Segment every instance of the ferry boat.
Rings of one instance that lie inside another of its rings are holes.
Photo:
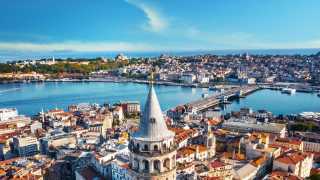
[[[280,91],[283,93],[288,94],[294,94],[296,91],[296,89],[292,88],[284,88]]]

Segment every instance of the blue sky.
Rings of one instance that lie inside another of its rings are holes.
[[[110,52],[119,51],[130,52],[165,51],[212,50],[231,49],[263,49],[320,48],[320,15],[319,10],[320,0],[204,0],[89,0],[2,0],[0,4],[0,59],[23,55],[47,54],[59,52]]]

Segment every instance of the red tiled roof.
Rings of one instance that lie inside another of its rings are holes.
[[[129,169],[129,163],[124,163],[126,164],[122,164],[121,167],[127,169]]]
[[[302,141],[297,139],[287,138],[277,138],[275,141],[275,142],[286,143],[297,145],[301,145]]]
[[[213,168],[217,168],[225,166],[226,164],[218,160],[217,160],[210,162],[210,167]]]
[[[53,110],[49,110],[50,113],[63,113],[64,111],[63,110],[55,109]]]
[[[276,159],[276,161],[277,161],[287,164],[296,164],[302,161],[310,155],[309,153],[304,153],[297,151],[290,151],[288,152],[283,154]]]
[[[88,166],[88,167],[85,168],[80,171],[80,174],[86,179],[92,179],[96,178],[103,179],[103,177],[99,174],[92,168]]]
[[[287,173],[289,172],[277,171],[272,171],[271,175],[270,173],[270,178],[268,179],[273,180],[301,180],[304,178],[301,178],[293,174]]]

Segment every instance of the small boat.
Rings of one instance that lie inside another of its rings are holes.
[[[216,107],[212,110],[215,111],[220,111],[222,109],[218,107]]]
[[[318,93],[317,96],[320,97],[320,93]]]
[[[197,88],[199,86],[195,83],[193,84],[191,84],[192,89],[193,88]]]
[[[213,90],[213,91],[217,89],[215,86],[209,86],[209,90]]]
[[[203,93],[202,96],[202,98],[205,98],[209,96],[209,94],[207,93]]]
[[[232,102],[230,101],[227,101],[223,102],[223,104],[232,104]]]
[[[224,93],[225,89],[223,88],[217,88],[216,90],[221,93]]]
[[[283,93],[288,94],[294,94],[296,91],[296,89],[290,88],[284,88],[280,91]]]

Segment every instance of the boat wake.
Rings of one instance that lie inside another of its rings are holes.
[[[22,89],[20,88],[10,88],[12,89],[0,90],[0,94],[8,92],[16,91]]]

